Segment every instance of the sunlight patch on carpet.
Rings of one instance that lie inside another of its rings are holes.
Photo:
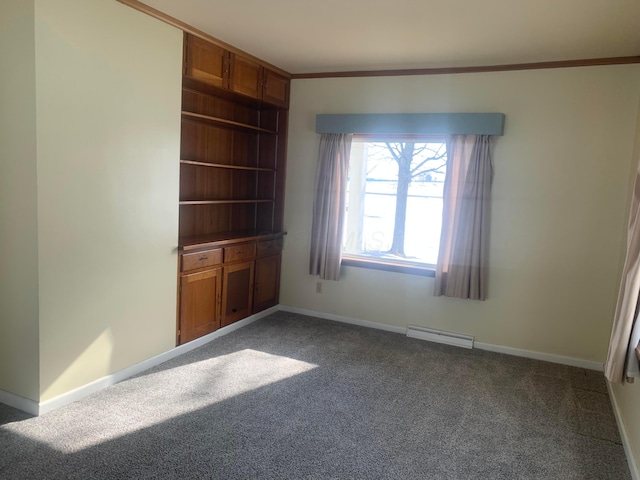
[[[314,369],[317,365],[286,357],[250,349],[247,349],[167,369],[160,368],[113,386],[73,404],[72,415],[63,407],[41,417],[0,427],[44,444],[63,453],[73,453],[103,443],[113,441],[125,436],[231,399],[236,396],[249,394],[269,385],[286,380]]]

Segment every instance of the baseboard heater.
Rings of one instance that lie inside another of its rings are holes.
[[[473,336],[458,334],[422,327],[411,325],[407,327],[406,336],[412,338],[461,347],[471,349],[473,348],[474,340]]]

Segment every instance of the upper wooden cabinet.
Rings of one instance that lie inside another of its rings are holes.
[[[289,85],[290,83],[289,79],[277,73],[265,68],[264,73],[263,88],[262,97],[263,101],[283,107],[287,107],[289,103]]]
[[[219,87],[228,88],[229,80],[229,71],[230,53],[218,46],[205,41],[197,37],[187,34],[185,37],[185,75],[198,79]]]
[[[262,95],[262,85],[263,67],[259,64],[251,60],[235,54],[231,54],[231,62],[229,87],[232,91],[246,95],[256,99],[261,99]]]
[[[289,100],[289,79],[257,61],[237,53],[233,53],[190,34],[185,34],[185,75],[187,76],[230,91],[277,106],[287,108]]]

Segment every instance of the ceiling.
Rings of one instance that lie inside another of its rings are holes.
[[[141,0],[146,4],[180,20],[263,60],[294,74],[363,70],[479,66],[640,55],[640,0],[312,0]]]

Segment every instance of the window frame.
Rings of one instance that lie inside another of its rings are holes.
[[[389,260],[369,259],[359,256],[357,257],[343,254],[341,262],[342,266],[371,269],[429,277],[435,277],[435,265],[425,264],[420,265],[405,263],[394,262]]]
[[[436,265],[426,263],[405,261],[395,261],[391,259],[369,258],[365,256],[355,255],[342,252],[341,266],[379,270],[428,277],[435,277]],[[373,133],[369,134],[353,134],[352,141],[355,142],[378,143],[412,141],[423,143],[447,143],[445,134],[388,134]]]

